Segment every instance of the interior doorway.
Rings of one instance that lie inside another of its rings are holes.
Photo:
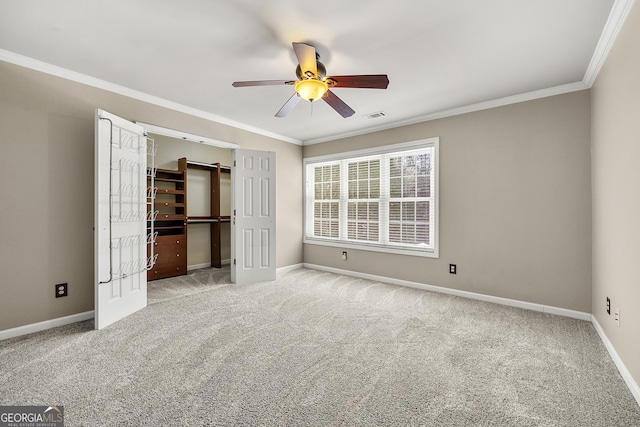
[[[191,218],[193,225],[214,224],[221,225],[223,216],[229,226],[228,239],[229,243],[231,281],[240,283],[275,279],[275,152],[239,149],[236,145],[222,142],[206,145],[205,138],[147,125],[133,123],[101,110],[96,110],[95,167],[95,306],[96,328],[100,329],[146,306],[148,274],[154,273],[153,279],[159,279],[158,270],[153,269],[164,259],[171,259],[171,271],[175,267],[182,274],[186,274],[188,261],[186,242],[189,238],[188,226]],[[189,214],[189,161],[186,156],[200,158],[191,162],[194,171],[203,170],[209,173],[209,186],[201,186],[201,195],[190,198],[197,209],[199,202],[209,196],[209,213],[204,216]],[[221,266],[222,248],[215,255],[210,248],[208,266]],[[228,185],[224,186],[221,176],[223,157],[230,162],[224,167],[229,176]],[[222,245],[222,229],[218,227],[217,244]],[[210,232],[209,248],[213,247],[214,233]],[[157,199],[158,194],[170,197],[169,201]],[[177,169],[164,168],[175,164],[177,158]],[[221,192],[226,186],[229,190],[226,195]],[[223,214],[228,205],[229,216]],[[169,137],[165,144],[160,141]]]
[[[231,178],[230,174],[231,158],[231,149],[202,144],[180,138],[150,133],[150,137],[154,139],[156,149],[155,166],[158,170],[184,171],[184,213],[186,217],[184,227],[184,240],[184,270],[175,273],[184,274],[193,270],[212,266],[217,267],[231,264],[231,232],[230,228],[231,206]],[[172,204],[177,200],[170,194],[164,194],[158,190],[156,208],[159,214],[157,218],[162,218],[162,214],[170,214],[176,212]],[[159,189],[174,188],[173,184],[159,181],[155,183]],[[217,184],[211,180],[218,174],[216,165],[226,172],[220,174]]]

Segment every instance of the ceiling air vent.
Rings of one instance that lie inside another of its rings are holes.
[[[380,112],[371,113],[364,116],[368,118],[370,119],[374,119],[387,116],[388,114],[383,111],[378,111]]]

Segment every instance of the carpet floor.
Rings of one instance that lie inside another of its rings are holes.
[[[149,306],[101,331],[95,331],[91,320],[0,342],[0,405],[64,405],[66,426],[480,426],[640,426],[640,408],[623,381],[592,325],[588,322],[307,269],[293,270],[274,281],[244,285],[229,284],[229,269],[202,269],[184,276],[149,283]]]

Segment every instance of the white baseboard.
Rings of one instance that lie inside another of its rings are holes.
[[[210,262],[206,263],[205,263],[190,265],[187,266],[187,271],[191,271],[200,269],[204,268],[208,268],[212,267]],[[222,260],[221,263],[223,266],[226,265],[230,265],[230,259],[225,259],[227,260]]]
[[[94,310],[49,320],[0,331],[0,341],[11,338],[45,330],[94,318]],[[303,263],[297,264],[279,268],[275,271],[278,276],[297,269],[303,268]],[[188,266],[187,270],[189,271],[204,268],[209,268],[211,263],[202,263],[204,264],[199,264]],[[230,265],[230,260],[222,260],[223,265]]]
[[[304,263],[304,267],[344,275],[350,276],[413,288],[456,296],[471,299],[526,309],[541,312],[563,316],[587,321],[591,321],[591,314],[583,312],[540,304],[510,299],[465,291],[397,279],[369,274],[356,272],[318,265]]]
[[[640,405],[640,388],[626,367],[595,317],[588,313],[550,306],[475,293],[396,279],[318,265],[304,263],[304,267],[339,274],[403,286],[462,297],[542,312],[576,319],[590,321],[594,326],[617,368],[638,404]]]
[[[595,317],[588,313],[539,304],[509,299],[453,289],[407,281],[345,270],[329,267],[305,263],[303,267],[339,274],[387,283],[457,296],[472,299],[504,305],[522,308],[592,322],[596,330],[609,353],[613,361],[638,404],[640,405],[640,388],[630,373],[617,353],[613,345],[608,338],[599,324]]]
[[[3,340],[19,336],[41,331],[69,324],[87,320],[94,318],[94,310],[66,316],[40,322],[0,331],[0,340]]]
[[[294,270],[299,269],[304,267],[304,263],[298,263],[300,264],[289,265],[291,266],[281,267],[276,269],[276,275],[279,276],[287,273]]]
[[[208,268],[211,267],[211,263],[209,262],[207,263],[206,263],[190,265],[187,266],[187,271],[191,271],[200,269],[204,268]]]
[[[595,316],[591,315],[591,321],[610,355],[613,361],[628,387],[639,405],[640,405],[640,387],[636,382],[628,370],[612,344],[606,335],[603,329],[597,320]]]
[[[390,278],[306,263],[300,263],[276,269],[278,276],[300,268],[307,268],[387,283],[440,293],[516,307],[578,319],[591,321],[617,368],[638,404],[640,405],[640,387],[633,378],[597,320],[592,314],[566,309],[481,294]],[[3,340],[87,320],[94,318],[94,310],[85,312],[0,331],[0,340]],[[188,269],[193,269],[209,267],[209,263],[201,266],[192,266]]]

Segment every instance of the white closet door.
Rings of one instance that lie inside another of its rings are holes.
[[[96,110],[95,137],[95,328],[101,329],[147,306],[147,283],[146,279],[148,263],[146,222],[147,216],[147,182],[146,178],[147,160],[147,140],[142,127],[101,110]]]
[[[275,152],[234,149],[231,154],[233,163],[231,180],[232,190],[232,206],[233,216],[231,228],[231,250],[232,254],[231,273],[231,280],[235,283],[244,283],[260,281],[276,280],[276,261],[275,252],[276,248],[275,171]]]

